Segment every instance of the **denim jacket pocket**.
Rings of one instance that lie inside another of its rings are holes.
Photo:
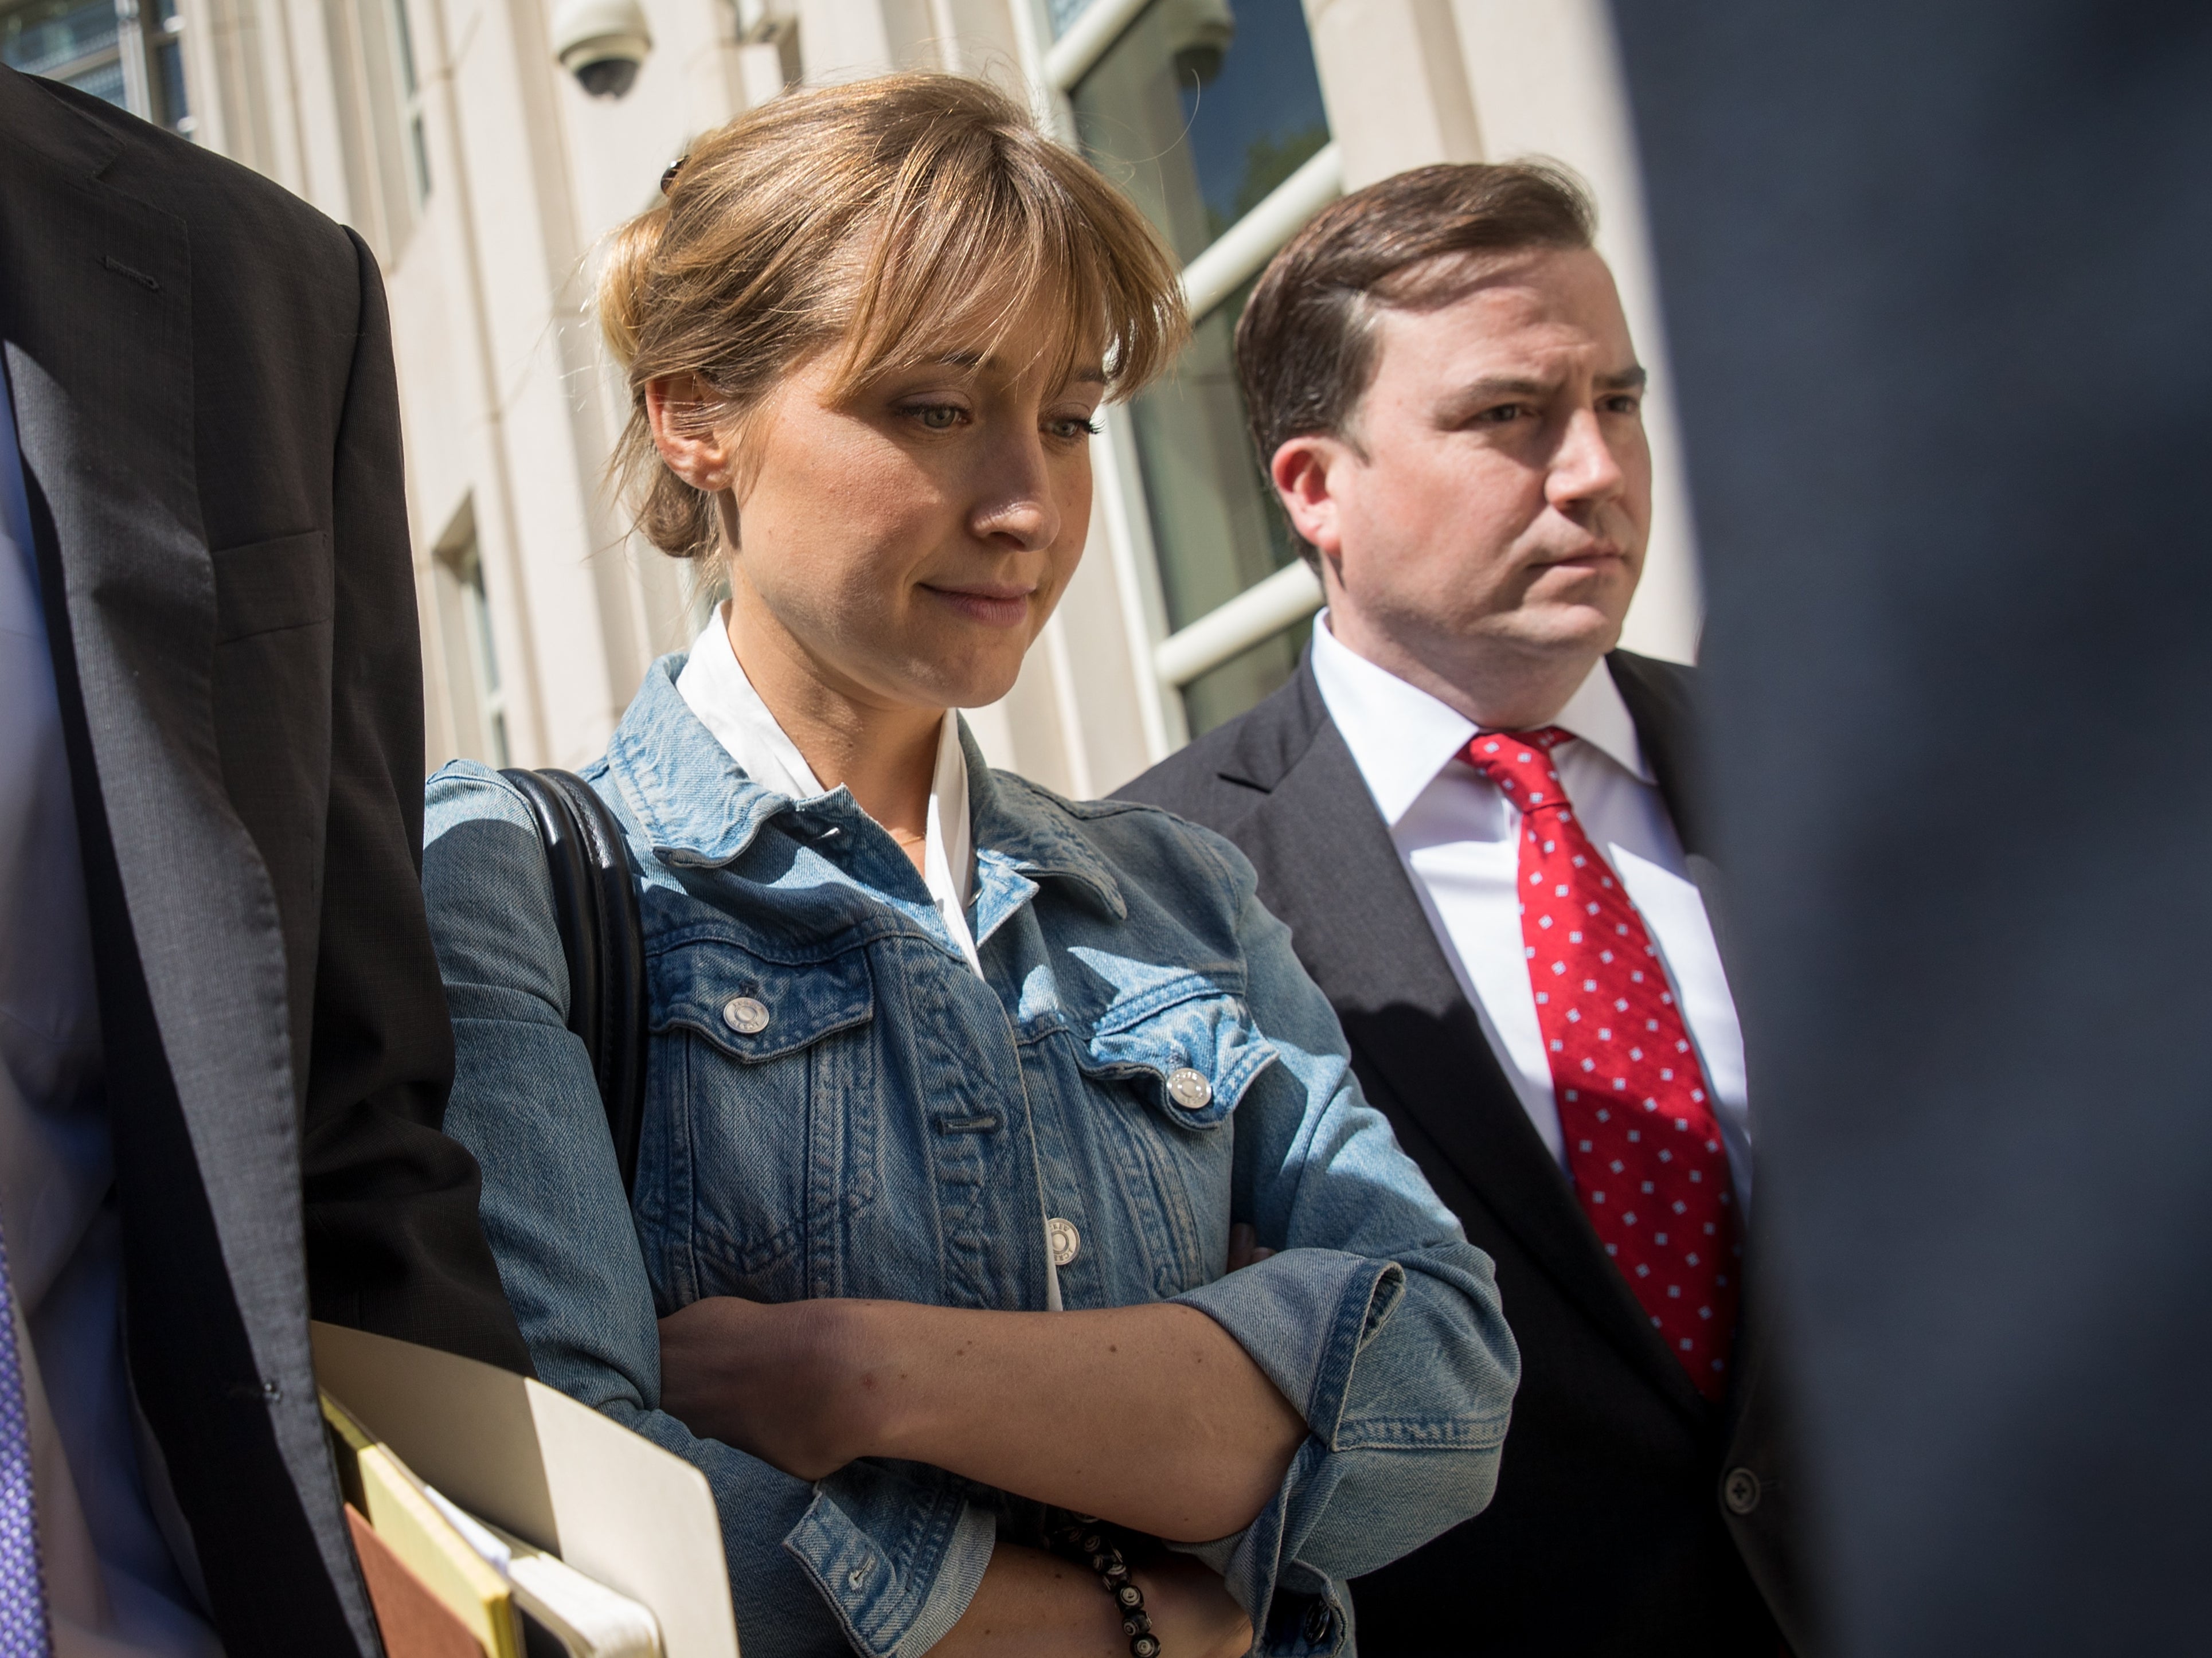
[[[657,1297],[665,1312],[706,1295],[732,1294],[778,1302],[822,1291],[810,1286],[829,1264],[846,1221],[872,1206],[882,1187],[882,1079],[870,1028],[876,1014],[874,979],[865,947],[798,963],[760,956],[718,932],[656,946],[647,964],[654,1055],[648,1070],[648,1106],[635,1206]]]
[[[873,985],[865,948],[850,948],[826,960],[790,963],[769,960],[723,938],[707,938],[659,950],[651,968],[653,1029],[688,1026],[724,1053],[744,1064],[758,1064],[793,1055],[830,1035],[871,1021],[874,1010]]]
[[[1190,974],[1110,1008],[1095,1024],[1083,1066],[1095,1074],[1130,1078],[1167,1121],[1187,1130],[1209,1131],[1223,1126],[1253,1080],[1279,1057],[1276,1048],[1258,1029],[1244,1001],[1206,976]]]

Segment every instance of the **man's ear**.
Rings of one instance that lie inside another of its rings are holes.
[[[645,385],[645,406],[656,447],[671,471],[692,487],[712,494],[730,489],[734,477],[734,447],[721,424],[714,417],[720,406],[698,376],[687,374],[653,379]]]
[[[1308,434],[1288,439],[1276,449],[1269,465],[1269,476],[1293,531],[1326,559],[1334,560],[1340,552],[1340,502],[1336,491],[1344,483],[1344,471],[1358,459],[1341,439],[1328,434]]]

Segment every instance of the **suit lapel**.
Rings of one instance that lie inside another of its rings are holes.
[[[1711,861],[1715,851],[1705,809],[1700,732],[1682,675],[1687,671],[1617,650],[1606,658],[1608,672],[1628,711],[1660,793],[1686,853]]]
[[[1577,1305],[1672,1400],[1701,1419],[1710,1409],[1656,1338],[1629,1288],[1599,1248],[1565,1175],[1528,1118],[1442,950],[1349,749],[1327,714],[1307,666],[1287,692],[1290,730],[1279,753],[1289,764],[1239,828],[1237,838],[1263,872],[1261,898],[1291,927],[1297,953],[1338,1011],[1352,1045],[1496,1218]],[[1299,725],[1311,733],[1301,750],[1294,739]]]
[[[1724,968],[1734,959],[1725,883],[1717,859],[1716,836],[1706,810],[1699,724],[1679,670],[1618,650],[1607,658],[1608,669],[1635,726],[1647,760],[1684,850],[1686,872],[1698,890]]]
[[[216,609],[213,566],[202,528],[195,465],[191,248],[185,222],[102,180],[120,147],[114,137],[15,75],[0,76],[0,325],[42,568],[61,577],[47,613],[66,616],[57,665],[72,658],[94,777],[155,1026],[247,1341],[254,1371],[225,1384],[267,1407],[289,1466],[326,1470],[307,1346],[296,1114],[285,969],[273,893],[256,848],[230,805],[220,774],[212,691]],[[134,1121],[137,1101],[115,1102],[118,1166],[130,1136],[149,1145],[167,1126]]]

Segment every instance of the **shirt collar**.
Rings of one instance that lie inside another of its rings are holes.
[[[656,660],[608,746],[608,771],[658,853],[686,863],[724,864],[738,858],[764,823],[803,798],[764,785],[713,731],[688,696],[678,693],[690,663],[683,654]],[[957,713],[948,713],[951,755],[941,741],[933,793],[939,805],[957,801],[957,820],[974,865],[987,862],[1019,877],[1069,880],[1089,891],[1103,912],[1120,920],[1127,909],[1112,869],[1069,823],[1073,809],[1036,786],[993,772]],[[828,821],[861,815],[842,786],[805,801],[805,814]],[[775,723],[744,677],[722,634],[722,650],[737,680],[771,726]],[[977,938],[987,938],[999,918],[978,915]],[[710,653],[713,642],[703,632],[694,654]]]
[[[718,606],[693,643],[676,688],[688,706],[748,776],[763,786],[794,800],[811,799],[825,793],[809,765],[749,681],[734,654],[727,635],[726,607]]]
[[[1324,704],[1344,738],[1388,827],[1395,825],[1446,765],[1459,756],[1479,727],[1436,697],[1359,656],[1334,639],[1324,610],[1312,632],[1311,667]],[[1640,780],[1652,782],[1630,714],[1601,658],[1553,722],[1596,749]]]
[[[1632,718],[1602,657],[1551,724],[1560,726],[1601,751],[1638,780],[1649,785],[1656,782],[1644,755]]]
[[[826,793],[803,756],[751,684],[729,642],[726,606],[718,606],[693,645],[676,684],[680,696],[747,775],[763,786],[795,801],[816,799]],[[967,765],[956,712],[948,709],[943,716],[927,809],[925,882],[963,912],[972,894],[974,865]]]

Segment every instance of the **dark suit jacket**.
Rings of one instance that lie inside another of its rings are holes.
[[[158,1444],[215,1617],[231,1655],[377,1651],[319,1417],[307,1332],[312,1313],[526,1370],[528,1362],[477,1222],[474,1160],[439,1132],[453,1064],[451,1034],[418,892],[422,763],[417,635],[387,324],[376,268],[359,242],[272,184],[82,95],[0,69],[0,320],[84,849],[124,1241],[127,1346],[136,1394]]]
[[[1258,869],[1260,897],[1291,929],[1296,952],[1340,1013],[1360,1083],[1478,1245],[1491,1254],[1524,1366],[1495,1498],[1486,1512],[1353,1587],[1364,1658],[1442,1658],[1442,1655],[1773,1655],[1778,1643],[1768,1608],[1790,1625],[1785,1491],[1754,1331],[1740,1337],[1737,1395],[1723,1411],[1698,1394],[1597,1243],[1560,1169],[1534,1129],[1460,989],[1347,746],[1328,717],[1309,665],[1246,715],[1205,736],[1121,791],[1216,829],[1237,843]],[[1706,827],[1696,807],[1694,731],[1686,669],[1617,652],[1607,659],[1717,922]],[[1744,1515],[1723,1502],[1725,1476],[1740,1468],[1759,1480],[1758,1503]]]
[[[2212,1125],[2205,1047],[2211,1027],[2212,582],[2204,495],[2212,305],[2212,9],[2187,0],[1871,0],[1843,7],[1613,0],[1668,319],[1669,374],[1695,497],[1742,1012],[1760,1092],[1761,1173],[1820,1508],[1822,1584],[1837,1649],[1855,1658],[2060,1658],[2206,1650],[2206,1491],[2211,1488]]]

